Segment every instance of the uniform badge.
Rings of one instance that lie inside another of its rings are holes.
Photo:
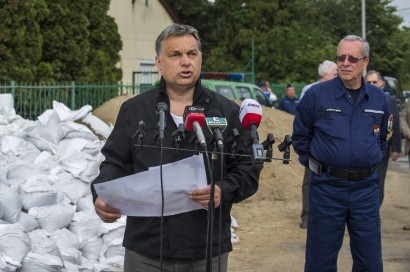
[[[389,141],[393,134],[393,131],[391,131],[387,134],[386,139],[386,141]]]
[[[379,125],[375,124],[373,128],[373,132],[376,137],[379,133],[380,129]]]
[[[393,118],[394,120],[393,114],[391,114],[388,119],[387,129],[389,133],[390,132],[391,132],[393,128]]]

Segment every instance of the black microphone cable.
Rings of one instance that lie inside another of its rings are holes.
[[[213,186],[215,186],[213,180],[209,157],[207,150],[203,150],[206,152],[204,152],[206,159],[207,163],[206,163],[209,175],[211,187],[210,198],[208,205],[208,219],[207,232],[206,253],[206,272],[212,272],[212,251],[213,229],[214,213],[215,207],[214,196],[214,192],[212,189]]]
[[[163,143],[165,139],[165,127],[166,125],[165,116],[168,109],[168,105],[164,102],[160,101],[157,105],[157,114],[159,115],[158,130],[158,136],[157,140],[159,141],[160,145],[160,176],[161,198],[161,206],[160,229],[160,271],[162,272],[163,260],[163,235],[164,213],[164,209],[165,203],[164,197],[163,174]]]
[[[223,174],[224,158],[223,145],[221,145],[220,148],[221,159],[220,176],[220,199],[219,212],[220,210],[219,217],[218,236],[218,264],[219,272],[221,271],[221,241],[222,223],[223,203],[222,184],[223,186]]]
[[[161,197],[161,210],[160,229],[160,271],[162,272],[163,256],[163,229],[164,211],[164,198],[163,179],[163,167],[162,169],[163,163],[163,141],[160,141],[160,177]]]

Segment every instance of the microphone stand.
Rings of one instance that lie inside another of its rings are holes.
[[[278,145],[278,149],[280,152],[284,152],[283,159],[283,164],[289,164],[290,154],[290,146],[292,143],[291,137],[290,135],[286,135],[284,141],[280,144]]]
[[[185,139],[184,124],[182,123],[180,123],[177,130],[173,131],[172,135],[174,139],[174,142],[176,150],[176,154],[179,154],[180,152],[179,147],[180,149],[180,143]]]
[[[264,150],[266,150],[265,160],[266,162],[270,162],[272,161],[273,151],[272,145],[275,143],[275,139],[273,134],[271,133],[270,132],[267,136],[267,138],[262,144],[264,148]]]

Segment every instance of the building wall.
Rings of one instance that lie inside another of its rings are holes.
[[[132,71],[157,71],[155,64],[155,40],[162,30],[174,22],[159,0],[112,0],[110,4],[110,9],[108,14],[114,18],[118,26],[119,32],[122,38],[123,48],[120,54],[120,62],[118,65],[123,70],[123,78],[122,80],[124,84],[132,84]],[[136,79],[137,83],[153,83],[151,78]]]

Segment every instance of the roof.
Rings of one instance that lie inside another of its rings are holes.
[[[178,16],[175,12],[168,4],[166,0],[159,0],[159,1],[164,8],[170,16],[174,22],[174,23],[178,23],[181,24],[181,21]]]

